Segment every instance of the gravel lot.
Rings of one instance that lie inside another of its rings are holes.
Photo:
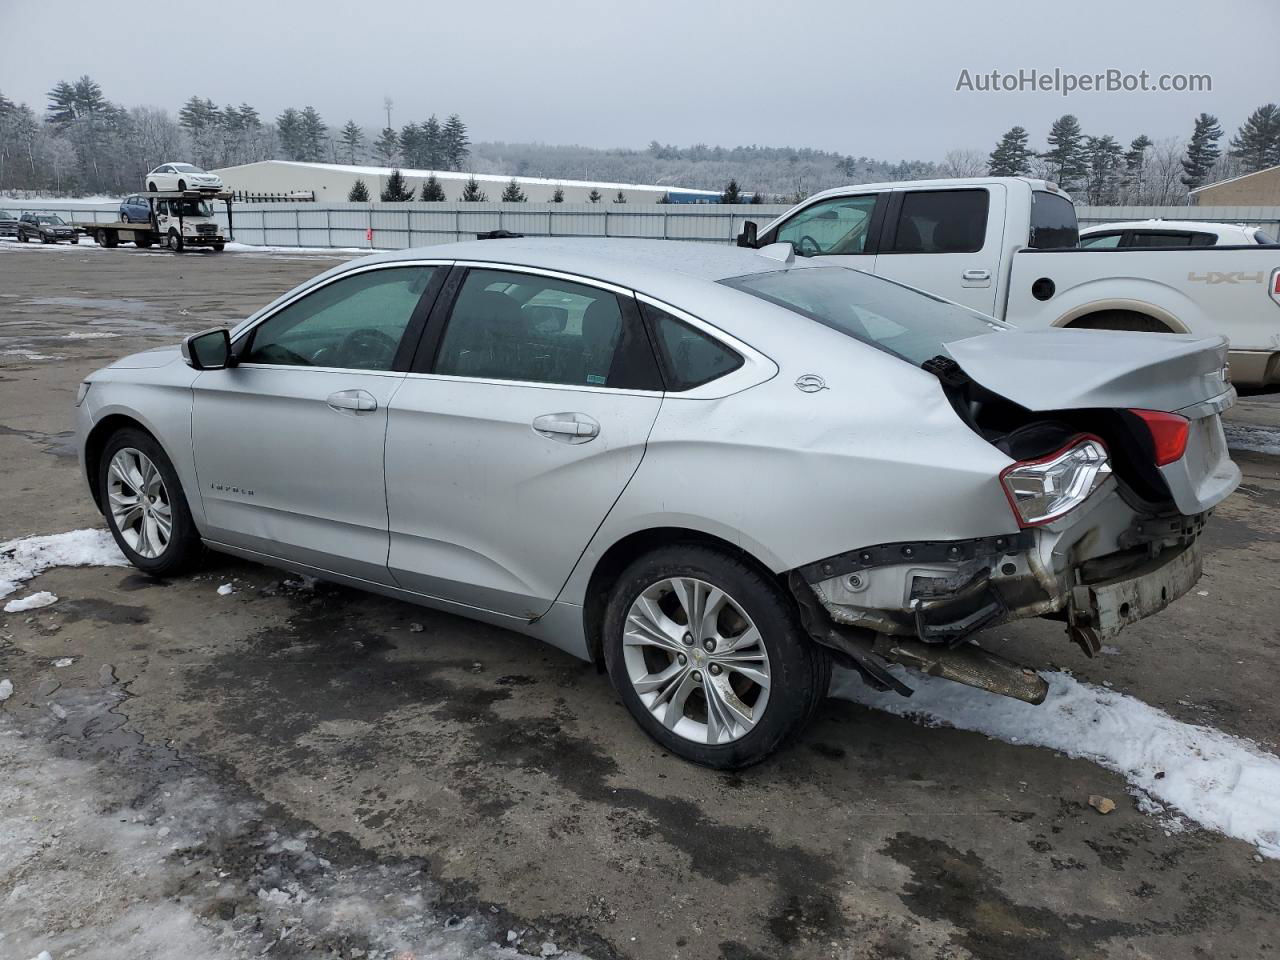
[[[510,632],[227,559],[188,579],[158,583],[121,566],[52,567],[12,596],[51,591],[57,603],[0,617],[0,676],[14,687],[0,708],[0,957],[114,957],[452,957],[581,954],[602,958],[920,958],[1267,957],[1280,950],[1280,862],[1171,810],[1144,813],[1123,776],[1092,762],[831,699],[802,743],[763,766],[730,776],[668,758],[639,732],[596,669]],[[243,315],[340,259],[334,255],[244,253],[192,254],[0,245],[0,541],[101,526],[76,464],[71,407],[80,378],[113,359]],[[1132,696],[1184,723],[1209,726],[1278,753],[1280,635],[1280,395],[1246,398],[1231,414],[1231,434],[1246,481],[1209,524],[1204,581],[1167,611],[1124,632],[1109,655],[1087,661],[1056,624],[1038,621],[997,629],[983,639],[1005,653]],[[1105,817],[1087,805],[1091,795],[1116,801]]]

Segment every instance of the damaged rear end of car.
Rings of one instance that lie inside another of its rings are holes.
[[[1090,657],[1127,625],[1159,612],[1191,589],[1202,573],[1200,536],[1212,511],[1239,483],[1240,473],[1228,456],[1220,415],[1236,398],[1226,378],[1226,339],[1072,330],[1014,331],[992,323],[990,332],[949,341],[936,333],[947,312],[972,313],[935,297],[924,311],[936,311],[932,341],[906,322],[901,333],[879,323],[883,308],[839,305],[787,290],[780,281],[764,295],[933,373],[959,421],[1006,457],[1006,465],[990,478],[1007,498],[1010,522],[994,523],[990,535],[860,544],[789,570],[788,580],[808,633],[874,687],[910,695],[910,685],[886,666],[895,663],[1033,703],[1043,702],[1048,687],[1035,671],[984,650],[972,640],[980,630],[1031,616],[1061,621],[1069,637]]]

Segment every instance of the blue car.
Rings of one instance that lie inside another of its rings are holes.
[[[121,203],[119,209],[120,220],[127,223],[146,223],[150,221],[150,208],[147,200],[141,196],[133,195],[125,198]]]

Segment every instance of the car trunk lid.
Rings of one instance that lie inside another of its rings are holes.
[[[968,376],[984,387],[1031,411],[1098,408],[1139,409],[1177,412],[1217,398],[1229,391],[1226,374],[1227,340],[1221,336],[1202,338],[1181,335],[1066,329],[993,333],[946,343],[945,348]]]

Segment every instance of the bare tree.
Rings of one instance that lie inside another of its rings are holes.
[[[1185,141],[1177,137],[1169,137],[1154,143],[1150,150],[1150,158],[1147,163],[1140,196],[1144,204],[1157,205],[1170,205],[1183,203],[1187,195],[1186,187],[1179,181],[1183,173],[1182,162],[1186,147]]]
[[[943,178],[964,178],[985,176],[988,168],[988,157],[980,151],[971,149],[952,149],[946,153],[938,169],[939,176]]]

